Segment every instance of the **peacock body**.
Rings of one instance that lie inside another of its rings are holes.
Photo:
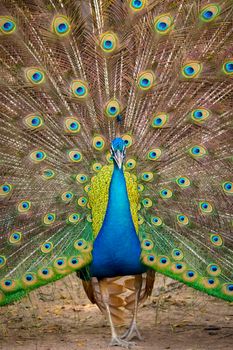
[[[135,276],[126,283],[134,293],[134,299],[128,299],[134,314],[130,329],[124,337],[129,341],[135,333],[140,338],[136,325],[137,307],[151,292],[156,271],[218,298],[233,302],[232,173],[233,43],[233,5],[231,0],[220,0],[217,4],[209,1],[107,0],[40,0],[4,1],[0,3],[0,48],[1,65],[0,84],[1,106],[1,162],[0,305],[5,305],[18,300],[32,290],[76,271],[81,278],[88,296],[108,316],[112,331],[112,345],[129,346],[128,342],[117,337],[114,324],[124,303],[117,295],[125,288],[114,285],[119,276]]]
[[[100,278],[119,276],[135,275],[145,272],[146,268],[140,261],[141,248],[139,239],[137,235],[131,214],[130,207],[123,170],[118,168],[118,166],[115,162],[109,189],[109,196],[107,208],[103,223],[96,239],[93,245],[93,260],[90,267],[90,275]],[[132,206],[137,206],[137,190],[136,181],[134,181],[134,185],[130,190],[133,196]],[[124,144],[123,140],[119,139],[123,145]],[[133,181],[133,179],[129,176],[129,180]],[[137,220],[136,215],[134,220]],[[99,176],[102,176],[101,172]]]

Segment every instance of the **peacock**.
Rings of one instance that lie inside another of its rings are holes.
[[[0,114],[1,171],[0,194],[1,207],[0,254],[0,306],[16,302],[36,288],[58,280],[71,273],[76,273],[91,301],[97,304],[109,321],[112,337],[110,345],[129,347],[133,337],[141,338],[137,325],[137,308],[152,292],[155,273],[160,273],[210,295],[233,302],[233,290],[232,148],[233,82],[233,0],[219,0],[213,3],[208,0],[19,0],[2,0],[0,6]],[[122,337],[115,327],[123,318],[123,310],[132,309],[133,318],[129,328]],[[124,296],[127,289],[131,291],[130,296]]]

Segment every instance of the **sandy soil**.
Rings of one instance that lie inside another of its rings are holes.
[[[24,298],[21,302],[0,309],[0,350],[58,350],[107,349],[110,337],[110,330],[102,315],[95,305],[90,304],[83,291],[81,284],[74,274],[52,285],[43,287],[38,291],[31,293],[30,298]],[[152,297],[140,308],[138,324],[144,338],[144,342],[137,342],[135,349],[140,350],[152,349],[157,350],[171,349],[176,350],[212,350],[219,349],[224,350],[233,349],[233,305],[226,302],[209,297],[173,281],[162,277],[157,277]],[[123,334],[124,328],[117,330]]]

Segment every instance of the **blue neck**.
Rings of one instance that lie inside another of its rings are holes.
[[[93,262],[91,266],[91,275],[97,277],[110,277],[122,275],[138,274],[145,271],[145,267],[140,264],[140,256],[141,250],[139,240],[135,230],[130,210],[130,205],[127,192],[126,184],[124,176],[123,169],[119,169],[117,165],[114,162],[114,169],[111,181],[109,193],[109,201],[104,221],[100,231],[94,243],[93,254]]]
[[[128,225],[132,226],[132,221],[130,209],[130,204],[128,198],[127,190],[124,176],[123,169],[119,169],[114,161],[114,169],[110,187],[109,196],[109,200],[105,220],[107,222],[110,220],[115,227],[117,223],[123,225],[127,228]]]

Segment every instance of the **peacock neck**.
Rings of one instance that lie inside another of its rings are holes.
[[[127,192],[126,183],[122,167],[120,170],[114,161],[114,168],[109,191],[109,200],[106,215],[106,219],[112,220],[114,217],[114,221],[123,224],[127,217],[127,222],[132,221],[131,216],[130,209],[130,205]]]

